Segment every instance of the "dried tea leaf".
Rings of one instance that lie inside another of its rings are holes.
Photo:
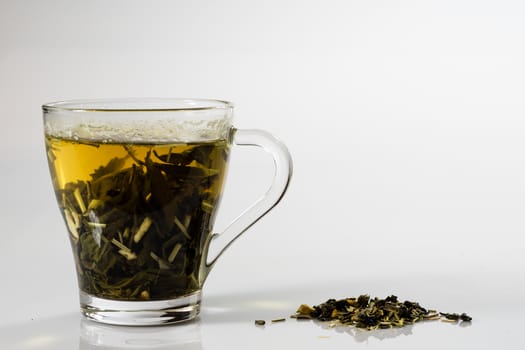
[[[340,324],[369,330],[378,329],[386,329],[394,327],[401,327],[421,321],[439,320],[456,323],[460,320],[468,322],[473,319],[464,313],[460,315],[456,314],[438,313],[434,310],[428,310],[421,306],[418,302],[406,301],[400,302],[396,296],[392,295],[384,299],[375,298],[371,298],[367,295],[361,295],[356,298],[347,298],[338,300],[334,299],[329,299],[324,303],[311,307],[305,304],[300,305],[296,314],[291,316],[297,319],[310,318],[322,321],[331,321],[330,325],[336,325]]]
[[[306,304],[301,304],[297,310],[296,312],[299,314],[303,315],[307,315],[310,316],[311,314],[314,310],[315,309]]]

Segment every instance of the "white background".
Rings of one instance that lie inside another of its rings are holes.
[[[525,342],[507,323],[520,322],[512,312],[513,306],[525,311],[515,299],[525,295],[523,244],[525,201],[525,44],[525,4],[521,1],[456,0],[424,1],[290,1],[0,1],[0,141],[1,211],[0,278],[0,333],[9,348],[56,348],[61,334],[76,348],[96,348],[78,341],[77,288],[67,235],[54,199],[45,158],[40,105],[49,101],[78,98],[141,97],[194,97],[226,99],[236,103],[236,127],[267,129],[287,144],[295,162],[293,183],[282,203],[244,236],[222,257],[205,285],[203,312],[198,324],[201,348],[212,349],[229,334],[246,327],[245,339],[264,347],[298,343],[310,348],[354,345],[351,335],[331,332],[325,342],[315,337],[321,326],[286,324],[287,335],[270,328],[253,331],[253,319],[270,314],[272,307],[285,317],[304,301],[315,305],[327,299],[368,293],[382,297],[392,293],[447,311],[466,311],[479,319],[468,328],[444,328],[442,324],[414,326],[412,336],[385,340],[367,339],[368,346],[440,344],[452,348],[469,346],[523,348]],[[271,159],[255,151],[239,150],[233,156],[218,228],[223,227],[266,189],[272,177]],[[47,324],[56,337],[42,338]],[[72,323],[59,318],[66,312]],[[70,334],[60,327],[73,326]],[[239,341],[227,345],[247,346]]]

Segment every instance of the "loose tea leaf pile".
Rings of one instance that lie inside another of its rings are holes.
[[[312,307],[304,304],[299,307],[293,318],[302,319],[313,319],[321,321],[332,321],[334,326],[338,324],[347,325],[369,330],[397,327],[401,327],[421,321],[428,320],[444,320],[452,322],[468,322],[473,319],[464,313],[460,315],[455,313],[439,313],[434,310],[429,310],[421,306],[416,302],[406,301],[400,302],[397,297],[393,295],[383,299],[376,298],[371,298],[367,295],[362,295],[357,298],[347,298],[338,300],[334,299],[330,299],[319,305]]]
[[[200,268],[207,239],[210,233],[216,206],[222,189],[224,171],[229,149],[226,141],[195,144],[125,144],[70,140],[48,137],[46,141],[51,172],[58,202],[68,228],[75,258],[80,289],[89,294],[103,298],[123,300],[161,300],[192,293],[200,288]]]

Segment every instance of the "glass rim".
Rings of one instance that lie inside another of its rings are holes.
[[[43,104],[42,108],[44,112],[57,112],[61,111],[74,112],[166,112],[189,111],[224,110],[231,109],[235,106],[233,103],[225,100],[197,98],[102,98],[100,99],[80,99],[56,101]]]

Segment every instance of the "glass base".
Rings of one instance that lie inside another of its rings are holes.
[[[80,294],[80,305],[82,315],[91,320],[107,324],[131,326],[153,326],[177,323],[187,321],[195,318],[200,312],[201,290],[175,299],[152,301],[121,301],[99,298],[81,291]]]

